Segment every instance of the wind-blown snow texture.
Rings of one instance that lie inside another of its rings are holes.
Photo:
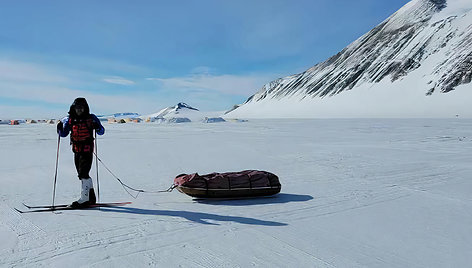
[[[469,267],[472,262],[472,197],[471,193],[472,121],[463,119],[435,120],[274,120],[213,124],[190,123],[182,125],[166,124],[109,124],[105,135],[98,140],[99,156],[123,181],[135,187],[153,190],[167,189],[177,174],[195,172],[204,173],[256,169],[268,170],[278,175],[283,186],[281,195],[271,198],[224,201],[196,201],[178,192],[155,194],[142,194],[135,200],[129,197],[113,177],[100,167],[100,201],[133,201],[132,206],[60,213],[20,214],[12,210],[23,202],[34,204],[51,204],[57,141],[54,126],[44,124],[11,126],[0,125],[0,242],[0,267],[141,267],[145,266],[174,267]],[[61,143],[56,203],[69,203],[79,196],[80,184],[76,176],[68,140]]]
[[[472,0],[413,0],[379,25],[334,56],[302,73],[287,77],[278,79],[267,84],[258,92],[249,98],[246,103],[255,103],[265,100],[278,100],[292,97],[296,99],[332,97],[342,92],[361,86],[368,85],[376,89],[375,85],[385,79],[395,82],[408,76],[414,71],[419,71],[415,76],[425,78],[424,83],[417,85],[410,83],[411,88],[420,86],[426,96],[437,92],[446,93],[454,90],[457,86],[470,83],[472,78]],[[394,82],[398,87],[403,85]]]

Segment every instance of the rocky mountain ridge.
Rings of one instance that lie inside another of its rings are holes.
[[[344,91],[351,90],[360,85],[374,84],[386,79],[394,82],[402,79],[415,71],[420,71],[423,77],[427,80],[424,85],[424,95],[452,92],[458,85],[470,83],[472,78],[472,1],[456,0],[413,0],[407,4],[383,22],[338,53],[327,60],[314,66],[303,73],[277,79],[263,86],[261,90],[249,98],[245,103],[252,103],[270,99],[280,99],[291,97],[300,99],[332,97]]]

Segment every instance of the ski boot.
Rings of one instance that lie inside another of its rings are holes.
[[[78,208],[84,207],[88,207],[91,205],[96,204],[96,198],[93,187],[93,182],[91,178],[86,178],[88,179],[81,179],[82,187],[81,193],[81,197],[79,200],[75,201],[71,204],[71,207]]]

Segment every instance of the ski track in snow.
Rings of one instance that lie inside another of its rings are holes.
[[[196,200],[177,192],[149,195],[143,194],[132,200],[104,168],[100,169],[101,201],[133,201],[130,206],[55,213],[20,214],[13,210],[24,202],[32,204],[50,204],[55,151],[54,126],[40,125],[0,126],[0,141],[4,146],[1,154],[0,171],[3,175],[0,196],[4,202],[0,207],[0,239],[6,241],[0,251],[0,266],[59,267],[69,265],[96,267],[127,267],[131,266],[188,267],[415,267],[463,267],[472,260],[467,254],[471,249],[472,206],[469,159],[472,155],[472,141],[468,136],[472,128],[472,121],[463,119],[365,120],[258,120],[242,123],[167,125],[107,125],[107,135],[99,139],[100,156],[118,176],[131,185],[153,190],[167,188],[175,175],[186,172],[206,173],[256,168],[272,171],[281,178],[282,193],[275,197],[234,200]],[[79,186],[75,175],[69,145],[65,141],[61,147],[61,153],[56,203],[66,203],[77,197]],[[14,136],[22,137],[11,141]]]

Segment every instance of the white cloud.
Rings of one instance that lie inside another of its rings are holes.
[[[13,60],[0,59],[0,98],[3,98],[0,111],[0,117],[9,116],[43,116],[47,115],[56,116],[61,116],[65,115],[69,106],[75,98],[81,96],[86,98],[91,105],[92,110],[96,113],[120,112],[125,111],[142,112],[142,108],[154,110],[156,105],[149,96],[145,96],[137,95],[133,92],[126,92],[119,94],[106,90],[95,92],[88,90],[77,89],[85,84],[93,86],[100,76],[91,72],[66,68],[44,64],[40,64]],[[128,85],[135,82],[118,77],[111,77],[111,82],[124,84]]]
[[[190,73],[194,75],[207,75],[211,73],[212,71],[210,67],[204,66],[199,66],[194,68],[193,68]]]
[[[49,115],[62,116],[76,97],[85,97],[91,105],[92,112],[102,114],[116,112],[134,112],[145,113],[157,110],[180,101],[205,104],[200,108],[215,106],[220,108],[224,103],[233,102],[236,97],[245,98],[259,90],[263,85],[273,79],[275,75],[210,75],[211,68],[201,66],[193,69],[191,74],[187,76],[166,78],[148,78],[147,80],[156,81],[159,85],[156,90],[122,90],[118,92],[113,87],[105,86],[102,82],[130,86],[137,82],[118,76],[105,76],[95,73],[89,69],[77,69],[62,66],[36,63],[0,58],[0,98],[1,102],[0,116],[10,115],[15,116]]]
[[[105,78],[102,80],[108,83],[121,85],[125,85],[127,86],[136,84],[135,83],[135,82],[121,77],[117,77],[117,76],[115,77]]]
[[[24,101],[26,104],[20,106],[16,105],[0,105],[0,116],[16,116],[23,117],[46,116],[61,117],[67,114],[68,108],[75,98],[80,97],[85,97],[91,108],[91,112],[98,114],[102,114],[118,112],[146,112],[153,111],[163,105],[146,96],[138,96],[130,94],[126,95],[108,95],[73,89],[65,87],[38,86],[26,85],[8,85],[8,90],[2,90],[6,85],[0,82],[0,95],[3,97]],[[26,103],[34,102],[38,104],[30,107]]]
[[[191,75],[193,76],[169,78],[147,78],[147,80],[162,82],[164,88],[179,89],[183,88],[186,89],[205,89],[229,94],[244,95],[244,96],[253,94],[259,90],[263,85],[272,80],[273,80],[274,76],[254,75],[243,76],[229,75]]]
[[[28,82],[43,83],[47,82],[52,83],[60,83],[68,81],[68,78],[62,75],[58,75],[58,74],[52,71],[48,67],[32,63],[22,62],[18,61],[4,60],[0,60],[0,81],[21,82]]]

